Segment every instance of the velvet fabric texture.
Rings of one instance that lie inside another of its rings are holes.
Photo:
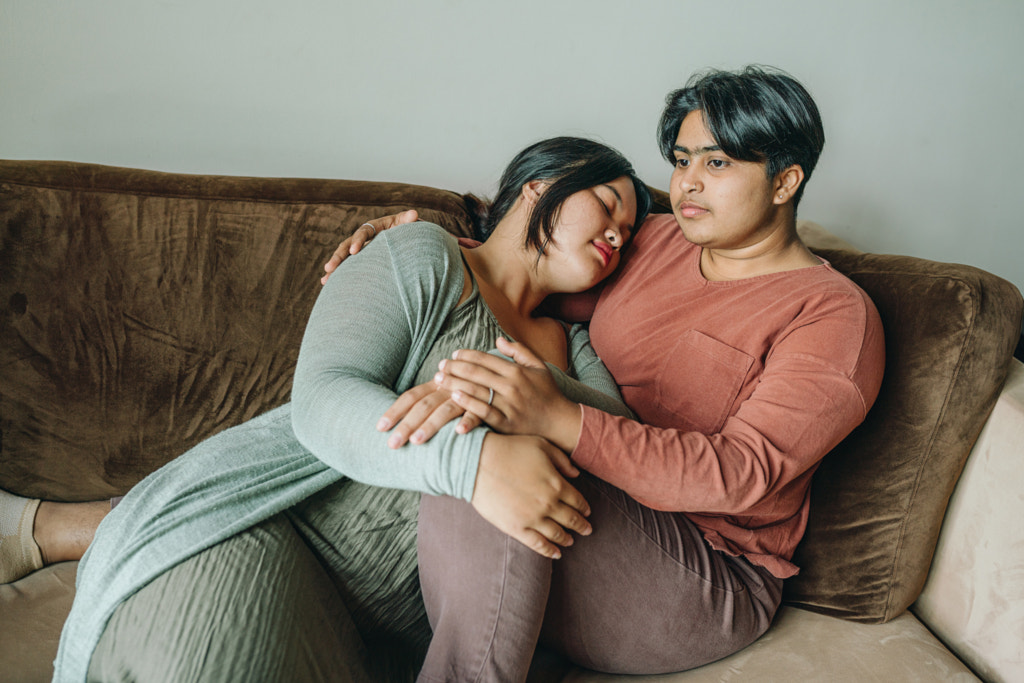
[[[470,236],[474,197],[418,186],[360,181],[192,176],[64,162],[0,161],[0,486],[19,494],[61,500],[93,500],[123,493],[148,473],[208,436],[286,402],[304,324],[319,289],[320,268],[342,238],[366,220],[408,208],[462,236]],[[810,609],[858,621],[886,621],[899,615],[916,597],[926,577],[946,505],[967,456],[1003,382],[1020,329],[1022,295],[1010,283],[978,269],[911,258],[826,250],[819,253],[868,292],[881,313],[887,340],[887,373],[878,399],[865,423],[826,457],[813,482],[810,525],[794,560],[802,572],[786,582],[787,600]],[[656,206],[668,210],[667,195],[655,192]]]
[[[331,180],[238,178],[173,174],[72,163],[0,161],[0,487],[29,496],[72,501],[100,499],[123,493],[154,469],[212,434],[288,401],[292,375],[305,323],[319,290],[320,269],[340,241],[366,220],[411,208],[460,236],[471,236],[472,226],[463,196],[450,192],[402,184]]]
[[[971,449],[1003,385],[1021,325],[1022,294],[1009,282],[976,268],[906,257],[823,250],[820,255],[862,287],[874,301],[882,319],[886,341],[886,369],[880,393],[865,422],[825,457],[812,482],[810,517],[806,534],[793,559],[802,572],[786,582],[786,601],[817,611],[857,621],[882,622],[899,616],[916,598],[924,585],[949,498]]]

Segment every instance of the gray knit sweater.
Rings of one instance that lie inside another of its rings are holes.
[[[187,558],[294,505],[346,475],[367,483],[471,499],[484,429],[457,436],[450,424],[425,445],[392,450],[386,446],[387,435],[375,430],[376,421],[402,391],[411,388],[464,289],[461,256],[456,240],[438,227],[416,224],[382,233],[358,258],[350,259],[332,275],[313,309],[301,347],[291,403],[210,438],[140,482],[104,521],[78,570],[76,598],[62,634],[55,666],[55,681],[85,681],[93,650],[117,606],[156,577]],[[627,414],[612,379],[591,349],[585,333],[575,328],[570,336],[571,371],[588,385],[555,371],[556,380],[568,397],[619,414]]]

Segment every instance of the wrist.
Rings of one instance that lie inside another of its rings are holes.
[[[542,436],[564,452],[571,455],[578,443],[582,425],[582,406],[565,398],[554,409],[549,411],[550,418],[549,427]]]

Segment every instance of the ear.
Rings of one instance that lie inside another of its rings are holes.
[[[548,188],[548,183],[541,180],[531,180],[523,185],[521,191],[522,198],[526,204],[532,206],[536,203],[540,196]]]
[[[782,170],[773,180],[773,203],[779,205],[784,204],[792,200],[793,197],[801,185],[804,179],[804,173],[802,168],[799,164],[794,164]]]

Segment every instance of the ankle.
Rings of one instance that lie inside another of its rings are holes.
[[[80,560],[90,544],[99,525],[110,509],[108,501],[81,503],[63,503],[42,501],[37,512],[33,535],[46,565],[64,561]]]

